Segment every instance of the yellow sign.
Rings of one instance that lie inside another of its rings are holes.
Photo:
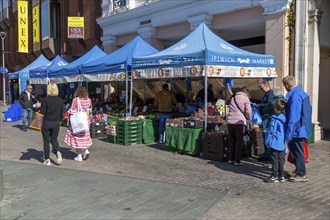
[[[40,41],[40,22],[39,9],[39,5],[37,5],[33,7],[32,11],[32,15],[33,23],[32,21],[33,29],[33,44],[39,43]]]
[[[28,1],[18,1],[18,52],[24,53],[28,53],[28,41],[29,37],[28,32]]]
[[[84,38],[84,17],[68,17],[68,38]]]

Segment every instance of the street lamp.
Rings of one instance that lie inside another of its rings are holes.
[[[2,43],[2,66],[4,69],[5,65],[4,49],[4,40],[6,37],[6,32],[0,32],[0,35]],[[6,87],[5,82],[6,84],[5,75],[4,73],[3,75],[3,103],[4,101],[3,105],[6,106]]]

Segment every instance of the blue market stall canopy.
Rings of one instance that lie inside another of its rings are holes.
[[[69,63],[67,62],[59,56],[57,55],[52,61],[38,68],[30,70],[29,75],[31,85],[32,84],[47,84],[48,76],[49,71],[56,68],[65,66]]]
[[[48,75],[49,78],[58,78],[68,76],[74,76],[79,74],[81,65],[92,61],[100,59],[102,57],[106,56],[107,54],[100,49],[96,44],[93,48],[81,57],[65,66],[57,67],[59,68],[50,69]]]
[[[113,80],[112,76],[119,76],[117,77],[113,77],[117,80],[121,78],[124,80],[126,76],[125,77],[126,72],[131,70],[132,60],[132,56],[141,56],[153,54],[159,51],[153,47],[141,38],[142,37],[137,36],[131,41],[119,49],[97,60],[84,64],[82,64],[81,69],[81,74],[84,74],[86,77],[86,74],[110,74],[108,80]]]
[[[9,72],[8,79],[11,80],[20,78],[24,78],[28,79],[29,77],[29,71],[32,69],[34,69],[42,66],[48,63],[49,63],[49,61],[44,55],[40,55],[36,60],[24,68],[16,72],[10,73]]]
[[[179,42],[168,48],[155,54],[139,57],[134,55],[132,67],[134,78],[160,78],[183,77],[192,77],[205,76],[205,72],[208,77],[218,77],[243,78],[241,77],[255,78],[276,77],[275,68],[275,57],[271,55],[256,54],[251,52],[245,51],[230,44],[212,32],[205,24],[201,25]]]

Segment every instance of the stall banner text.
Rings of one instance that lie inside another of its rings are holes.
[[[28,23],[28,1],[19,1],[17,2],[18,10],[18,52],[23,53],[28,53],[28,46],[29,33],[28,28],[29,30]]]

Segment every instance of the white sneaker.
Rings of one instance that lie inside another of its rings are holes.
[[[76,161],[80,161],[78,162],[83,161],[82,156],[83,155],[79,154],[73,159]]]
[[[88,149],[86,149],[83,154],[83,158],[82,156],[83,160],[87,160],[89,157],[90,151],[89,153]]]
[[[231,160],[228,160],[228,164],[234,164],[235,162]]]
[[[62,156],[60,151],[57,151],[56,155],[57,159],[57,163],[59,166],[62,162]]]
[[[50,166],[51,164],[50,159],[46,159],[43,163],[45,165]]]

